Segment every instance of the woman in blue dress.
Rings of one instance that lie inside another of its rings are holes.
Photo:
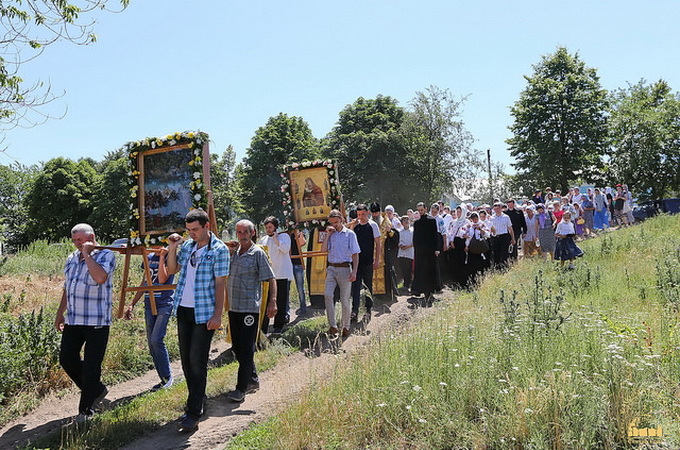
[[[571,220],[571,211],[565,211],[561,220],[557,225],[555,232],[555,236],[557,239],[555,249],[555,259],[560,261],[560,267],[563,267],[565,261],[570,260],[569,269],[575,269],[573,262],[575,258],[583,256],[584,252],[577,246],[574,240],[575,232],[574,224]]]

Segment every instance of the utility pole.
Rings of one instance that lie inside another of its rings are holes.
[[[488,179],[490,195],[490,204],[493,204],[494,197],[493,188],[493,182],[491,164],[491,156],[490,149],[487,149],[487,153],[488,173]]]

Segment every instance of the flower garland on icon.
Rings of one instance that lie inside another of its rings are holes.
[[[192,209],[199,208],[207,209],[207,195],[203,175],[203,146],[207,143],[209,138],[206,132],[177,132],[163,137],[146,138],[142,140],[129,142],[122,149],[128,153],[128,182],[130,197],[129,209],[130,207],[128,245],[135,246],[143,244],[147,246],[167,243],[167,238],[171,233],[156,235],[148,235],[142,236],[139,229],[139,222],[140,216],[138,196],[139,192],[139,183],[138,158],[140,154],[149,150],[180,145],[186,145],[193,150],[193,156],[188,164],[194,168],[193,179],[189,184],[192,197]]]
[[[314,228],[327,225],[326,220],[316,219],[308,221],[295,222],[293,199],[291,195],[290,176],[290,172],[312,168],[325,167],[328,175],[329,191],[326,201],[329,206],[333,209],[340,209],[341,205],[341,198],[337,170],[337,164],[331,160],[316,160],[314,161],[306,161],[285,165],[281,174],[281,191],[284,197],[283,202],[283,209],[286,225],[290,229]]]

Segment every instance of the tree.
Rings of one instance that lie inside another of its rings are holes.
[[[649,85],[643,80],[625,89],[620,89],[613,94],[610,124],[613,148],[611,160],[611,182],[626,183],[643,197],[658,199],[680,190],[680,94],[672,92],[670,87],[663,79]]]
[[[217,154],[211,154],[211,187],[214,206],[219,227],[225,226],[242,215],[243,209],[239,199],[241,194],[239,190],[239,186],[236,180],[236,155],[233,148],[230,144],[220,158]]]
[[[27,197],[27,202],[29,217],[29,236],[30,240],[42,238],[57,240],[70,235],[70,231],[73,225],[82,222],[87,222],[92,211],[93,187],[96,183],[98,175],[88,162],[84,160],[77,162],[59,156],[47,162],[43,168],[37,175],[31,190]]]
[[[34,166],[24,166],[17,163],[8,166],[0,165],[0,233],[5,243],[14,251],[20,247],[28,244],[27,234],[27,226],[28,210],[26,204],[26,198],[32,187],[38,168]]]
[[[423,92],[418,92],[411,102],[401,131],[406,147],[406,152],[412,159],[415,187],[419,198],[427,202],[439,200],[444,193],[450,191],[461,193],[470,193],[484,172],[485,166],[480,153],[471,148],[472,136],[465,128],[460,116],[465,97],[457,101],[448,89],[431,86]]]
[[[283,221],[283,196],[280,190],[281,182],[281,171],[283,165],[308,159],[316,159],[319,155],[318,144],[312,134],[308,125],[302,118],[280,113],[276,116],[270,118],[265,126],[258,128],[251,142],[251,146],[247,149],[242,169],[239,173],[239,187],[241,191],[242,203],[247,214],[256,222],[262,221],[268,216],[273,215]]]
[[[510,110],[515,119],[510,129],[515,135],[506,141],[510,147],[511,154],[517,161],[514,165],[518,170],[518,175],[537,180],[539,186],[560,187],[564,192],[568,187],[570,181],[579,178],[589,181],[595,181],[603,166],[601,158],[607,147],[607,93],[601,86],[595,69],[587,67],[577,54],[571,56],[566,48],[560,47],[554,54],[543,57],[540,63],[534,66],[534,73],[532,77],[525,76],[528,85]]]
[[[375,200],[382,203],[389,202],[398,207],[410,201],[412,192],[409,181],[411,169],[409,159],[404,150],[403,140],[399,130],[404,118],[404,110],[390,97],[379,95],[374,99],[359,98],[352,104],[347,106],[340,112],[338,121],[334,128],[324,139],[323,146],[325,155],[337,161],[341,190],[346,201],[366,202]]]
[[[28,126],[45,121],[49,116],[41,112],[39,108],[56,99],[49,85],[38,81],[26,87],[20,73],[20,65],[36,58],[50,45],[64,40],[81,46],[97,41],[93,31],[94,19],[81,20],[84,16],[88,17],[95,11],[107,8],[108,0],[57,0],[13,0],[0,2],[0,19],[5,33],[0,41],[0,125],[6,129],[16,126]],[[125,8],[130,0],[120,0],[121,7]]]
[[[128,157],[121,156],[120,152],[110,152],[101,163],[97,163],[96,168],[102,175],[97,177],[92,190],[92,213],[87,221],[93,226],[99,240],[109,242],[128,235],[128,217],[130,213],[128,185]],[[81,165],[86,161],[92,166],[90,162],[86,160],[81,160]]]

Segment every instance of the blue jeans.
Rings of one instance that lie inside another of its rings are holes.
[[[302,313],[306,313],[306,306],[305,283],[305,272],[302,265],[297,265],[293,264],[294,277],[297,289],[300,302],[300,310]]]
[[[169,355],[164,340],[168,324],[172,311],[172,304],[162,305],[157,306],[157,315],[153,317],[149,302],[145,300],[145,309],[146,331],[149,350],[151,356],[156,370],[160,378],[167,380],[171,375]]]

